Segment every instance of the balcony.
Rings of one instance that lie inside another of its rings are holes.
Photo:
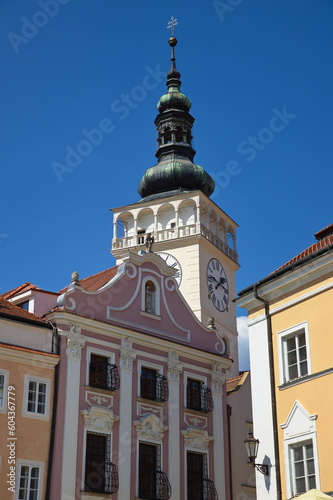
[[[118,370],[117,366],[107,362],[105,363],[97,363],[95,359],[94,362],[90,362],[89,375],[89,386],[106,390],[113,391],[119,389],[120,385],[120,379]]]
[[[153,231],[155,243],[180,238],[196,235],[202,235],[229,257],[235,262],[238,263],[238,254],[221,239],[221,235],[216,235],[202,223],[195,223],[189,225]],[[115,251],[138,246],[145,245],[145,234],[140,234],[118,238],[114,238],[112,242],[112,249]]]
[[[203,478],[203,500],[218,500],[218,495],[213,481],[207,478]]]
[[[170,484],[167,475],[163,471],[157,470],[147,471],[145,472],[144,477],[140,478],[140,488],[139,495],[140,499],[145,500],[169,500],[171,496],[172,492]]]
[[[141,397],[155,401],[164,402],[168,400],[168,385],[166,377],[161,374],[157,374],[154,370],[150,370],[144,369],[141,375]]]
[[[198,382],[196,381],[190,381],[187,386],[187,408],[190,409],[205,413],[209,413],[214,410],[214,405],[211,390],[203,385],[198,386],[197,384],[192,382]]]
[[[117,469],[115,464],[108,460],[103,463],[91,463],[88,470],[86,471],[85,488],[86,492],[106,494],[112,494],[117,492],[119,488],[119,481]]]

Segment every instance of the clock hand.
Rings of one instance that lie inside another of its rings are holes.
[[[219,282],[216,281],[218,280],[214,280],[218,283],[215,287],[216,290],[219,286],[223,286],[222,287],[225,291],[225,287],[224,289],[223,284],[224,284],[226,280],[222,277],[221,277]]]

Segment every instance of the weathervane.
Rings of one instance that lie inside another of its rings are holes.
[[[168,29],[171,28],[171,37],[174,37],[174,27],[179,24],[178,23],[177,19],[172,16],[170,21],[168,23],[167,27]]]

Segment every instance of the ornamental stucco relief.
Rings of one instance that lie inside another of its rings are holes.
[[[112,410],[107,410],[105,409],[92,407],[88,410],[82,410],[82,414],[84,418],[84,426],[92,430],[102,432],[112,432],[114,422],[120,419],[113,414]]]
[[[167,431],[168,427],[163,425],[162,419],[154,415],[150,414],[141,418],[139,421],[134,421],[134,426],[136,427],[138,438],[142,439],[146,439],[159,442],[162,442],[163,437],[165,432]]]
[[[212,441],[214,437],[209,436],[206,430],[201,429],[187,428],[189,429],[181,431],[184,438],[185,444],[186,447],[191,448],[203,450],[207,450],[209,446],[210,441]]]
[[[70,323],[68,328],[69,332],[66,342],[66,353],[68,357],[75,359],[81,359],[81,351],[84,346],[85,342],[84,337],[81,333],[81,328],[78,324]]]

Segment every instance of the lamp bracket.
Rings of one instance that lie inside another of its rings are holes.
[[[255,463],[253,464],[259,472],[263,474],[268,476],[269,474],[268,465],[266,464],[255,464]]]

